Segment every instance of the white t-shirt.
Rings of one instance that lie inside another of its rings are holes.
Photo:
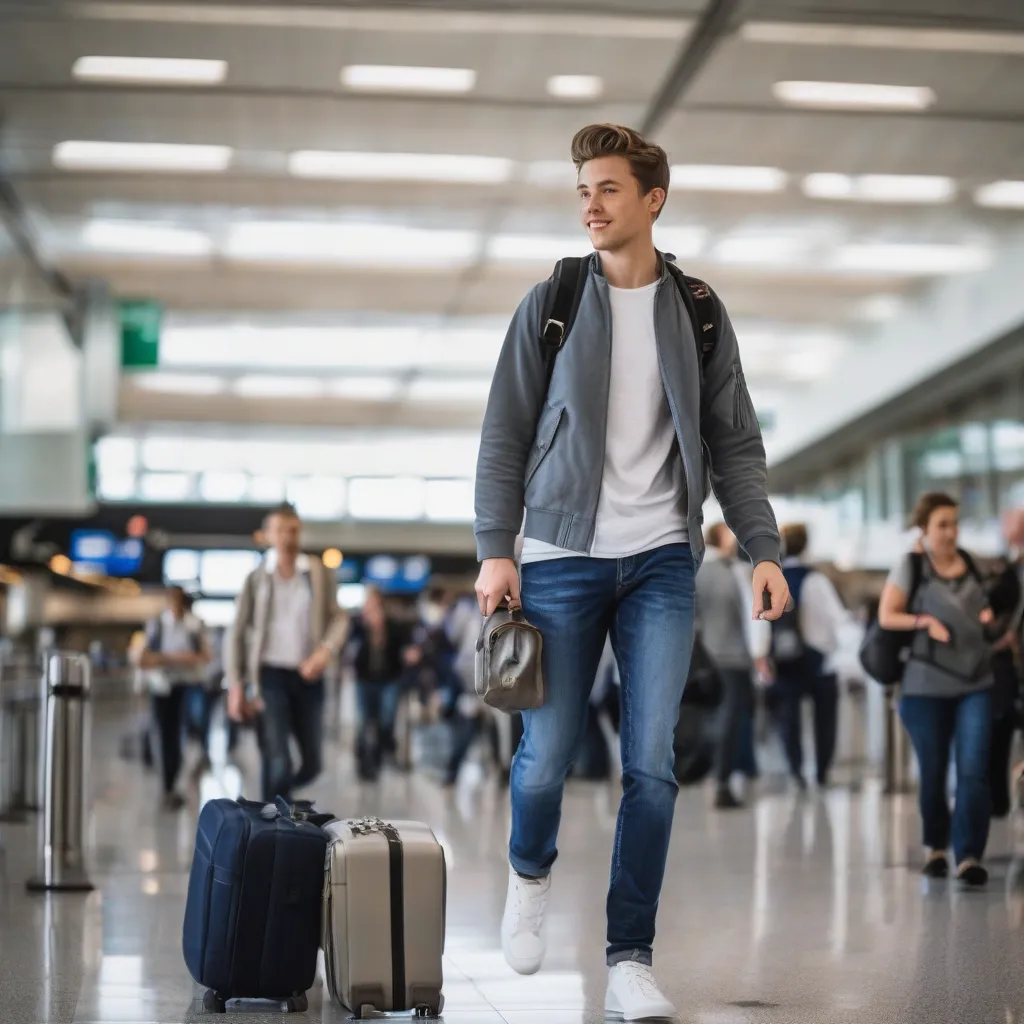
[[[275,571],[271,578],[271,606],[266,638],[261,660],[263,664],[279,668],[296,669],[309,654],[310,638],[310,619],[312,598],[309,581],[304,573],[297,570],[291,577],[285,578]]]
[[[657,352],[654,319],[654,301],[660,281],[641,288],[625,289],[609,286],[612,321],[612,341],[605,456],[594,538],[589,555],[617,559],[688,539],[685,471],[664,389]],[[523,544],[523,563],[581,554],[527,537]]]

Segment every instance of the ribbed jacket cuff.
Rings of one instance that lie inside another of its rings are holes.
[[[515,544],[517,533],[509,530],[486,530],[476,534],[477,557],[479,561],[490,558],[502,558],[515,559]]]
[[[762,562],[773,562],[781,566],[781,553],[780,542],[778,538],[770,535],[764,535],[747,539],[743,546],[754,566]]]

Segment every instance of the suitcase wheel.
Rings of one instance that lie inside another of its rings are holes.
[[[226,1013],[226,998],[217,993],[213,989],[209,989],[204,993],[203,1000],[203,1006],[205,1011],[209,1013]]]
[[[308,1011],[308,999],[305,993],[294,995],[287,1000],[287,1011],[290,1012],[302,1013]]]
[[[439,995],[438,1000],[436,1004],[420,1004],[415,1007],[414,1012],[414,1017],[418,1019],[439,1018],[444,1005],[444,1000],[443,995]]]

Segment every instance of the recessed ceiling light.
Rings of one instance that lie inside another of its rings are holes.
[[[226,146],[150,143],[125,143],[70,140],[59,143],[54,147],[52,158],[55,165],[64,169],[81,170],[147,171],[162,172],[223,172],[231,161],[232,149]]]
[[[126,221],[95,220],[86,224],[81,235],[83,244],[94,251],[113,253],[200,257],[209,255],[212,250],[212,240],[204,233],[161,224],[151,224]]]
[[[213,395],[221,393],[225,390],[225,379],[216,376],[196,374],[181,374],[157,372],[132,374],[127,378],[134,387],[149,391],[186,395]]]
[[[288,163],[289,173],[296,177],[352,180],[431,181],[465,183],[500,183],[508,180],[514,167],[513,161],[503,158],[462,155],[313,151],[299,151],[290,155]]]
[[[460,265],[472,259],[477,250],[478,234],[471,231],[414,229],[389,224],[355,223],[274,222],[244,222],[231,228],[224,252],[229,259],[292,262],[450,267]]]
[[[342,68],[341,81],[349,89],[364,91],[430,93],[449,94],[469,93],[474,88],[477,76],[475,70],[462,68],[402,66],[389,65],[353,65]]]
[[[599,76],[591,75],[578,75],[565,74],[551,76],[547,81],[547,92],[553,97],[569,99],[593,99],[601,95],[603,91],[603,81]]]
[[[806,176],[802,182],[803,193],[812,198],[873,202],[910,203],[938,203],[950,201],[956,194],[956,183],[950,178],[941,176],[872,174],[856,176],[830,173],[817,173]]]
[[[839,248],[832,262],[832,267],[837,270],[865,273],[891,273],[912,276],[928,276],[984,270],[991,262],[991,251],[977,246],[950,244],[887,243],[855,243]]]
[[[942,29],[938,28],[907,28],[864,25],[749,21],[740,26],[739,36],[747,41],[791,45],[814,45],[836,47],[848,47],[1018,55],[1024,54],[1024,33]]]
[[[869,109],[924,110],[935,102],[936,96],[931,87],[890,85],[868,83],[813,81],[778,81],[773,86],[773,93],[780,102],[794,106],[841,109]]]
[[[809,242],[807,238],[792,234],[759,234],[728,235],[714,246],[713,257],[720,262],[737,264],[766,265],[790,264],[806,254],[809,248]]]
[[[786,187],[787,174],[778,168],[758,166],[728,165],[676,165],[671,168],[671,185],[682,189],[708,191],[763,192],[776,192]]]
[[[974,195],[975,201],[981,206],[997,208],[1024,208],[1024,180],[1002,180],[989,183],[977,189]]]
[[[160,83],[186,85],[205,85],[222,83],[226,79],[227,63],[223,60],[106,56],[84,56],[77,59],[72,66],[72,73],[75,78],[82,80]]]

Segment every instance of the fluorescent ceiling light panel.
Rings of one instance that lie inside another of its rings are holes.
[[[60,168],[72,170],[98,170],[209,173],[224,171],[230,163],[232,150],[227,146],[154,143],[130,143],[69,140],[56,144],[52,154],[53,163]]]
[[[389,224],[349,223],[331,224],[307,222],[251,222],[235,225],[229,232],[224,254],[230,259],[281,262],[329,263],[364,265],[428,266],[447,267],[460,265],[472,259],[477,249],[478,235],[471,231],[414,229]]]
[[[267,374],[246,376],[233,381],[232,390],[236,395],[247,397],[304,398],[321,397],[325,390],[323,381],[315,378],[292,377]]]
[[[222,378],[210,375],[190,374],[158,373],[133,373],[127,379],[137,388],[148,391],[182,395],[213,395],[223,393],[226,388],[226,381]]]
[[[727,236],[714,246],[712,254],[715,259],[724,263],[758,265],[769,265],[790,264],[805,256],[809,248],[809,242],[807,238],[791,234],[739,234],[732,236]]]
[[[327,388],[329,394],[334,397],[345,399],[373,401],[385,401],[394,399],[398,391],[398,383],[395,378],[385,377],[345,377],[335,379],[329,382]]]
[[[696,227],[660,227],[656,224],[654,228],[654,243],[658,249],[676,256],[678,260],[695,258],[704,248],[708,233],[704,228]]]
[[[509,159],[482,156],[431,154],[309,151],[299,151],[290,155],[288,162],[289,173],[296,177],[326,179],[373,181],[425,181],[492,184],[508,181],[515,164]]]
[[[593,99],[599,97],[603,91],[603,80],[597,75],[583,75],[563,74],[551,76],[547,81],[546,90],[552,97],[567,99]]]
[[[1003,180],[987,184],[977,189],[974,196],[976,202],[983,207],[1024,209],[1024,180]]]
[[[75,78],[83,80],[140,83],[159,83],[177,85],[208,85],[221,83],[226,79],[227,63],[222,60],[110,56],[82,56],[75,61],[71,71]]]
[[[397,477],[393,478],[360,478],[349,480],[349,511],[352,518],[368,520],[395,520],[410,521],[422,518],[424,513],[424,483],[422,479]]]
[[[483,404],[487,400],[490,390],[491,382],[489,378],[450,379],[423,377],[418,377],[411,384],[408,391],[409,398],[414,401],[445,402],[469,402]]]
[[[499,261],[551,263],[563,257],[585,256],[594,251],[591,243],[582,232],[577,235],[561,236],[522,234],[499,235],[492,238],[488,245],[488,258]]]
[[[866,83],[816,81],[778,81],[773,86],[773,93],[779,101],[787,105],[828,109],[879,109],[920,111],[926,109],[936,101],[935,93],[930,87],[891,85]]]
[[[739,35],[747,41],[773,44],[915,50],[937,52],[957,52],[1002,55],[1024,55],[1024,33],[941,29],[937,28],[907,28],[864,25],[749,21],[740,26]]]
[[[417,346],[414,361],[415,366],[420,368],[492,375],[505,337],[505,325],[494,329],[480,328],[466,328],[434,329],[424,332],[421,343]]]
[[[759,166],[727,165],[676,165],[671,168],[671,186],[687,190],[766,193],[780,191],[786,187],[787,174],[778,168]]]
[[[985,268],[991,263],[991,251],[980,247],[967,245],[898,243],[860,243],[844,246],[836,253],[832,265],[836,270],[867,273],[888,273],[911,276],[929,276],[977,271]]]
[[[212,240],[204,233],[161,224],[151,224],[128,221],[95,220],[86,224],[82,231],[81,238],[85,247],[99,252],[150,255],[201,257],[209,255],[212,250]]]
[[[163,366],[303,370],[307,371],[408,368],[416,362],[424,348],[422,331],[414,327],[363,327],[257,326],[224,324],[187,326],[169,323],[161,338],[161,361]]]
[[[208,472],[201,475],[199,483],[199,489],[200,495],[204,500],[212,502],[232,502],[241,501],[246,495],[248,488],[248,478],[244,473],[234,472]]]
[[[803,192],[811,198],[888,203],[941,203],[950,201],[956,195],[956,183],[950,178],[941,176],[870,174],[857,176],[829,173],[816,173],[805,177],[802,184]]]
[[[191,476],[184,473],[144,473],[138,478],[139,494],[143,499],[154,501],[171,501],[182,500],[188,496],[191,488]]]
[[[575,188],[577,180],[577,172],[574,164],[570,161],[549,160],[530,163],[526,170],[526,181],[530,184],[540,187],[549,188],[562,188],[571,189]]]
[[[471,92],[476,83],[476,70],[460,68],[383,65],[352,65],[342,69],[341,81],[347,88],[361,91],[448,94],[459,94]]]

